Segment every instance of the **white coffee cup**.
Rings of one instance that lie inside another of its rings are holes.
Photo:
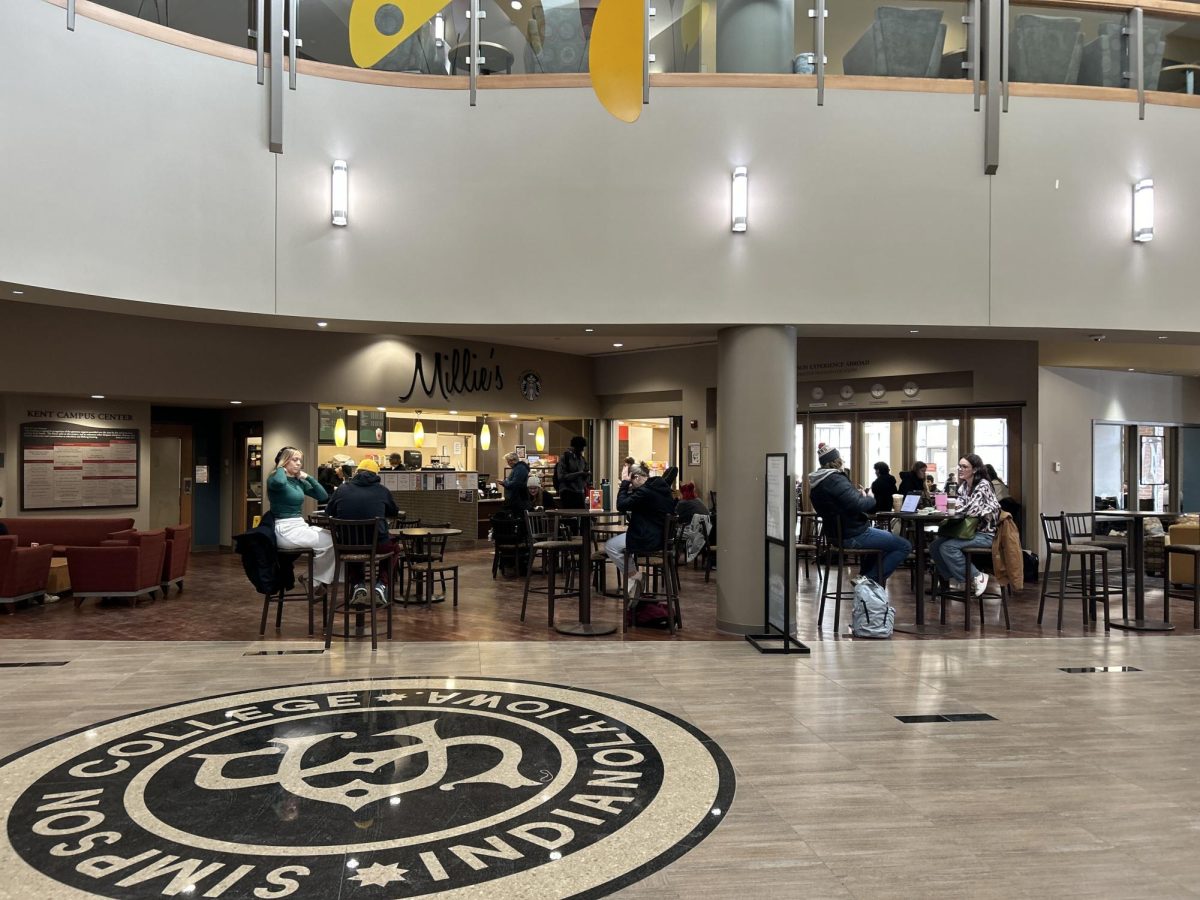
[[[902,508],[904,498],[904,494],[892,494],[892,508],[894,512],[899,512]]]

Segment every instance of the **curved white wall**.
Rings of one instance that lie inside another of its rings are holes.
[[[610,118],[586,89],[480,91],[478,108],[469,109],[465,92],[406,90],[303,77],[286,99],[284,156],[266,150],[267,88],[256,85],[252,67],[173,47],[80,18],[75,34],[65,31],[63,10],[37,0],[12,0],[0,9],[0,79],[16,87],[0,94],[0,192],[19,213],[0,221],[0,279],[168,305],[422,323],[643,321],[717,323],[942,323],[981,325],[1200,330],[1200,309],[1192,301],[1195,235],[1200,233],[1200,174],[1184,152],[1200,124],[1200,110],[1152,106],[1141,123],[1132,104],[1014,97],[1004,120],[1000,174],[982,175],[982,120],[966,95],[832,90],[819,110],[810,90],[656,88],[640,122],[629,127]],[[1140,247],[1129,240],[1131,183],[1149,175],[1157,181],[1156,241]],[[328,172],[332,158],[348,159],[351,171],[351,226],[340,230],[328,224]],[[736,163],[750,166],[750,232],[729,233],[729,172]]]

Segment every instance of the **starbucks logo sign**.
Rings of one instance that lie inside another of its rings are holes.
[[[208,698],[135,714],[54,739],[4,761],[0,770],[0,802],[8,844],[0,843],[0,870],[35,872],[33,884],[17,884],[29,896],[329,898],[340,894],[381,900],[443,893],[485,896],[600,896],[640,879],[683,854],[720,823],[734,796],[733,770],[721,750],[697,729],[668,714],[629,700],[555,685],[476,678],[391,678],[290,686]]]

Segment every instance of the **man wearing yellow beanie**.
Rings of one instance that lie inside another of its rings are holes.
[[[359,462],[354,476],[335,491],[326,508],[326,513],[332,518],[357,520],[376,519],[378,523],[378,549],[380,553],[391,552],[396,548],[388,533],[387,517],[397,515],[398,510],[389,490],[381,483],[378,464],[372,457],[366,457]],[[364,581],[363,564],[347,563],[345,577],[355,585],[350,605],[361,608],[369,606],[371,593]],[[387,563],[381,563],[374,589],[377,605],[387,605],[387,583],[392,574]]]

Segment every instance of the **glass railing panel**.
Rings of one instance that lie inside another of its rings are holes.
[[[1011,82],[1127,87],[1129,83],[1122,80],[1122,73],[1127,70],[1123,57],[1121,31],[1126,18],[1121,12],[1072,9],[1012,4],[1010,15],[1009,44],[1009,78]]]
[[[147,21],[190,34],[241,47],[254,46],[246,31],[253,28],[254,5],[251,0],[161,0],[97,0],[98,5]]]
[[[1200,19],[1191,21],[1144,15],[1144,57],[1145,89],[1190,94],[1200,94]]]
[[[715,71],[715,3],[710,0],[651,0],[656,14],[650,19],[650,72],[702,72]]]
[[[826,74],[928,78],[963,78],[970,74],[962,66],[966,60],[967,26],[961,22],[968,9],[964,2],[941,2],[937,0],[879,3],[868,0],[846,0],[832,5],[826,25]]]

